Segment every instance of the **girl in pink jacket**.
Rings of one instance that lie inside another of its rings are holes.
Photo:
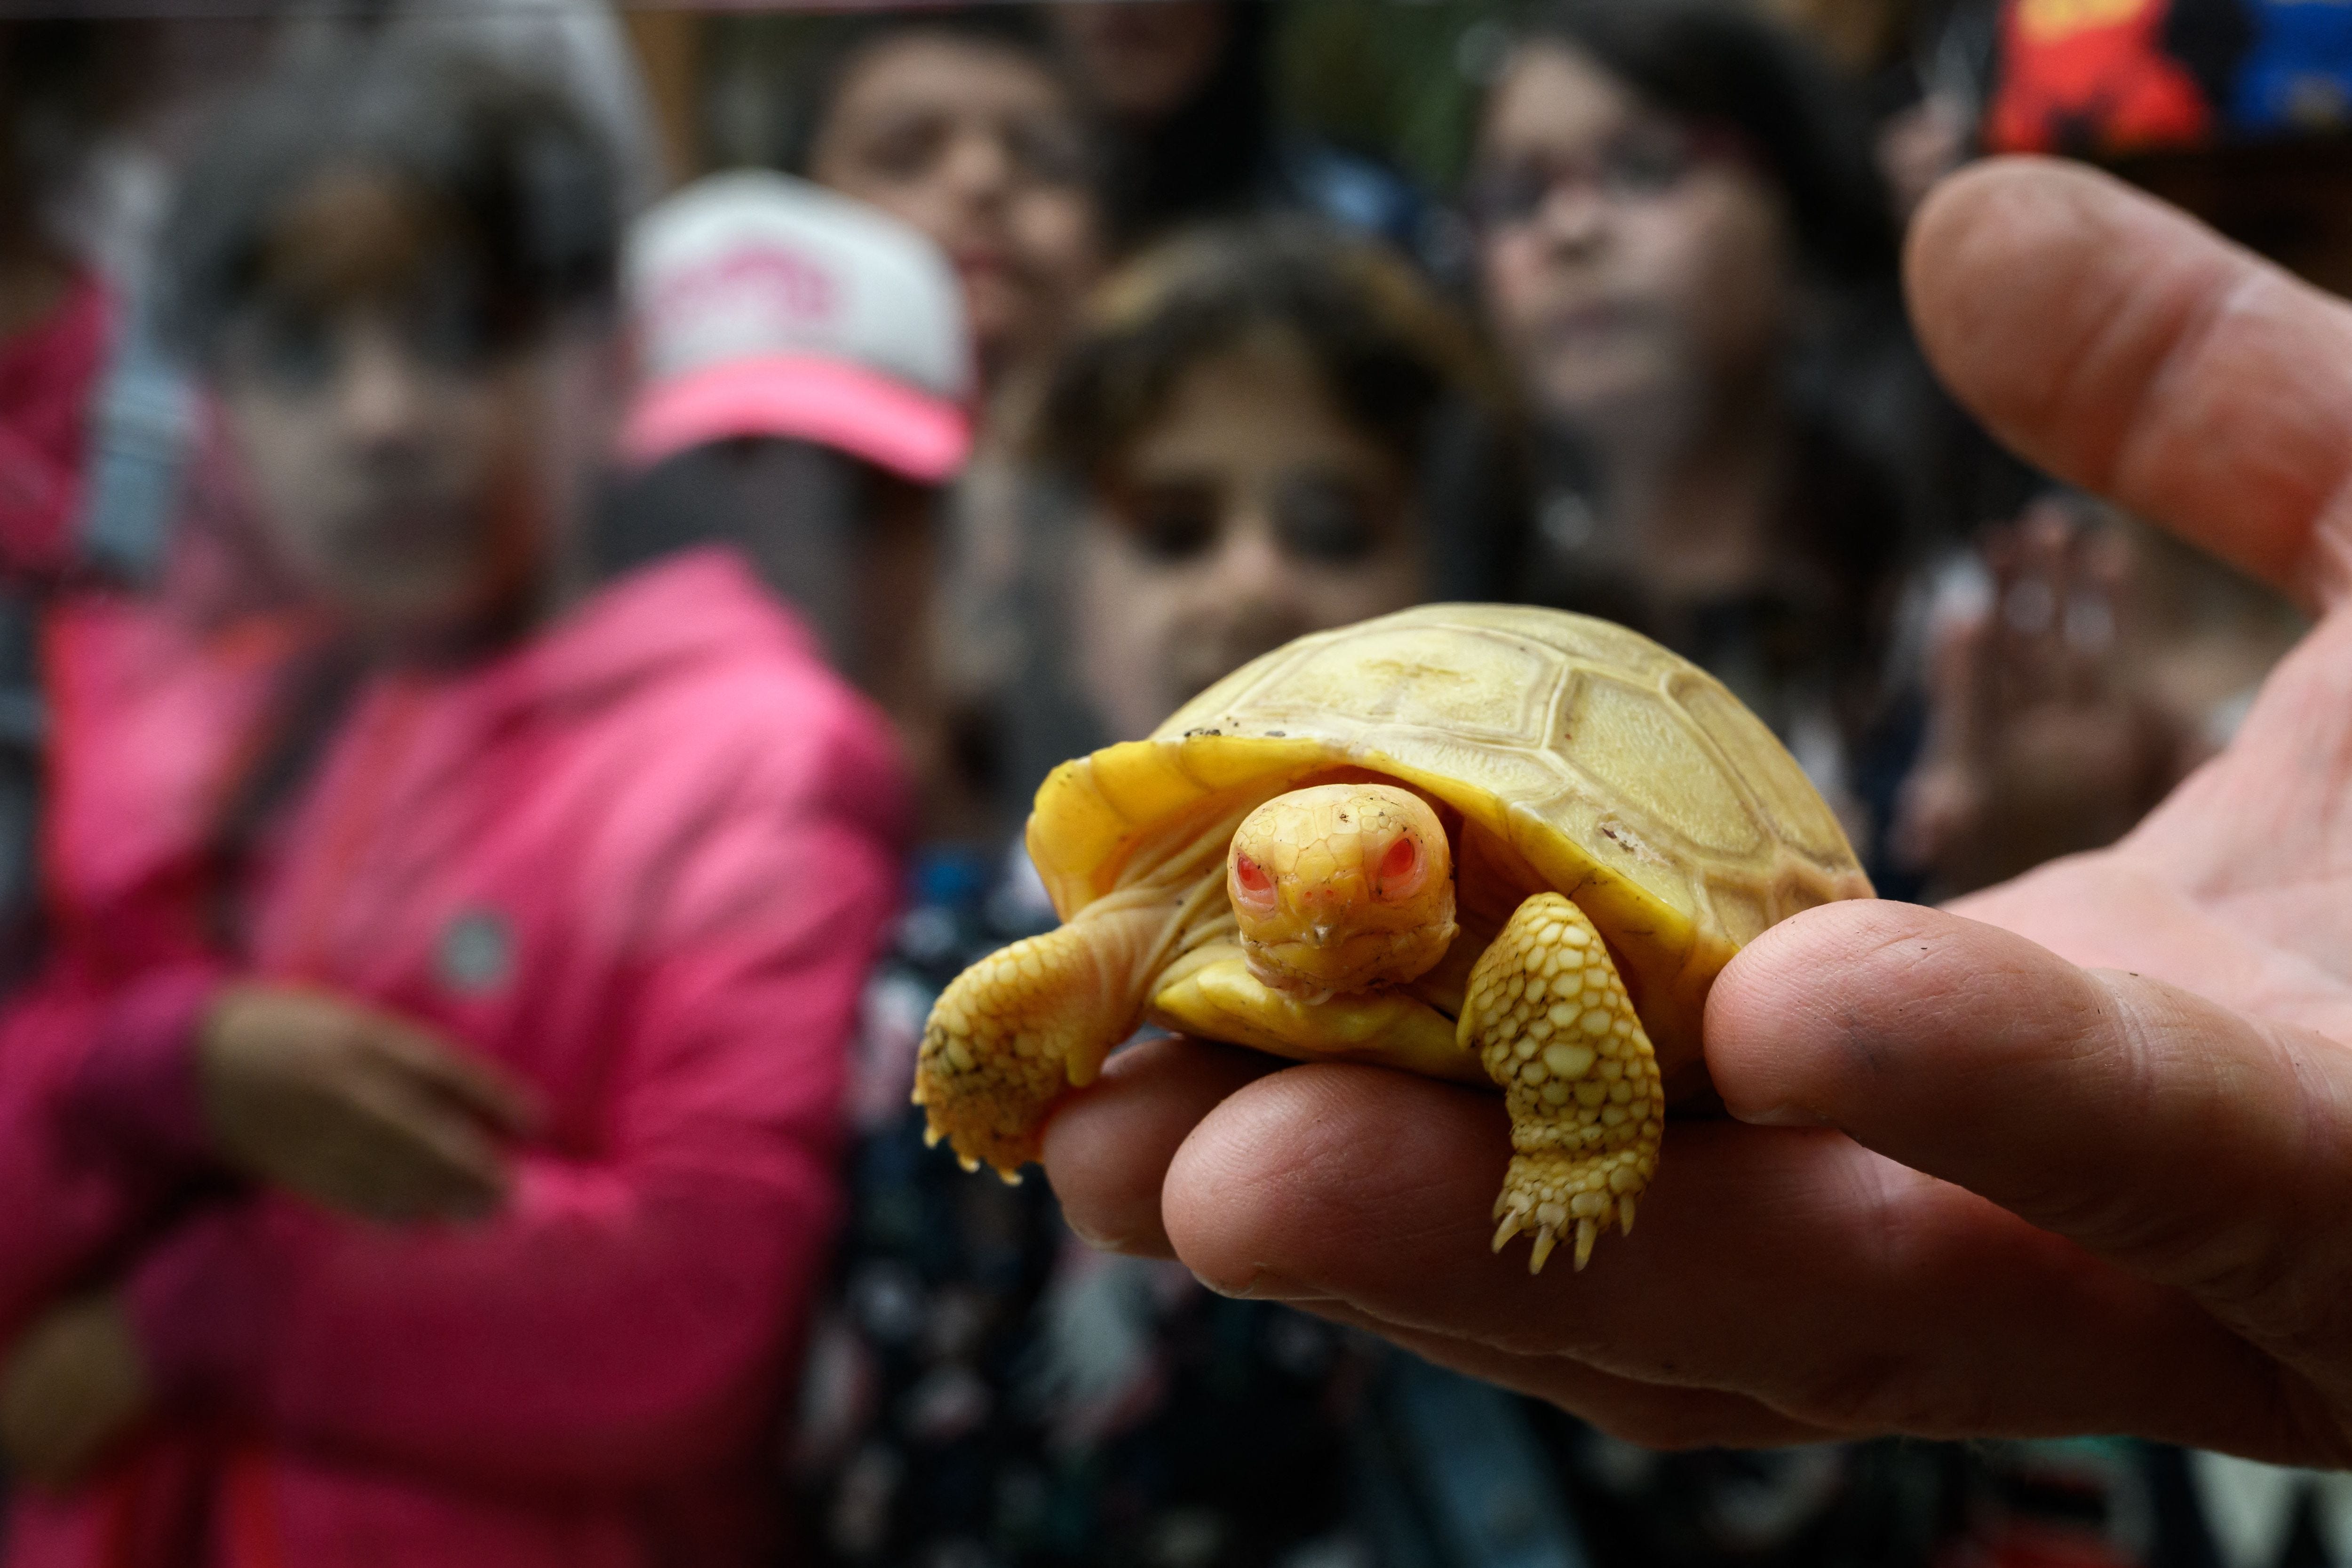
[[[54,757],[45,828],[51,940],[45,968],[0,1014],[0,1451],[17,1478],[1,1561],[10,1568],[279,1568],[283,1565],[745,1563],[768,1546],[766,1444],[831,1219],[842,1048],[859,981],[890,908],[903,792],[887,729],[729,553],[688,553],[583,596],[562,569],[621,377],[609,326],[614,228],[610,171],[559,108],[464,60],[375,52],[279,79],[235,114],[190,178],[169,250],[178,332],[209,371],[277,555],[301,595],[284,613],[205,626],[147,604],[90,596],[62,612],[45,648]]]

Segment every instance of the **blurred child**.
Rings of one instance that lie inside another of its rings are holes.
[[[945,8],[842,23],[818,51],[798,102],[784,160],[788,169],[885,210],[924,233],[947,255],[962,286],[983,389],[990,395],[1052,355],[1076,307],[1101,269],[1104,242],[1097,196],[1098,174],[1089,128],[1043,36],[1020,10]]]
[[[1429,469],[1449,415],[1493,399],[1474,346],[1454,317],[1401,262],[1373,242],[1342,240],[1307,225],[1205,230],[1146,255],[1106,287],[1051,385],[1034,431],[1033,457],[1045,474],[1082,498],[1070,568],[1069,669],[1107,739],[1138,739],[1185,700],[1249,658],[1299,636],[1418,603],[1435,581],[1458,582],[1460,559],[1477,556],[1487,520],[1430,514]]]
[[[1912,409],[1830,350],[1893,289],[1894,237],[1866,140],[1825,69],[1791,37],[1727,0],[1666,0],[1639,7],[1592,1],[1538,8],[1507,55],[1484,108],[1471,197],[1486,310],[1537,424],[1548,483],[1521,594],[1603,614],[1648,632],[1715,672],[1775,729],[1835,805],[1867,858],[1884,818],[1878,746],[1888,633],[1916,541],[1892,476],[1862,438],[1862,422]]]
[[[664,153],[652,100],[633,39],[612,0],[527,0],[521,4],[454,7],[431,0],[383,0],[363,7],[299,7],[286,15],[280,24],[288,50],[325,47],[365,37],[390,44],[479,56],[560,97],[603,142],[614,164],[623,214],[633,215],[650,204],[665,187]]]
[[[941,695],[938,625],[944,568],[940,489],[960,473],[971,447],[971,361],[955,277],[934,245],[888,215],[802,179],[745,170],[710,176],[662,201],[633,226],[627,270],[629,307],[644,378],[623,431],[633,473],[614,500],[601,547],[608,566],[625,566],[695,542],[733,542],[822,638],[833,664],[890,714],[920,787],[926,837],[969,831],[971,781],[954,756]]]
[[[11,1564],[753,1563],[771,1537],[761,1458],[833,1215],[842,1043],[858,984],[890,903],[902,790],[885,726],[730,553],[692,551],[585,595],[577,552],[623,377],[614,325],[614,184],[598,144],[556,103],[482,64],[401,50],[331,59],[276,81],[232,115],[190,175],[171,234],[173,326],[212,378],[277,551],[306,599],[299,613],[199,635],[161,608],[96,597],[63,615],[47,648],[58,726],[46,870],[58,935],[47,969],[0,1024],[0,1450],[32,1487],[15,1500],[6,1543]]]
[[[923,1142],[923,1120],[906,1104],[921,1022],[940,987],[971,959],[1052,918],[1023,859],[1008,878],[987,859],[932,856],[889,958],[867,994],[849,1235],[811,1370],[800,1461],[823,1546],[839,1563],[1283,1561],[1290,1551],[1345,1552],[1360,1532],[1349,1505],[1361,1385],[1372,1370],[1337,1331],[1285,1309],[1211,1298],[1180,1268],[1100,1258],[1073,1241],[1042,1181],[1013,1188],[969,1176]],[[1306,227],[1219,229],[1148,254],[1104,286],[1054,375],[1032,447],[1057,520],[1032,535],[1029,661],[996,721],[1024,739],[1022,783],[1069,752],[1144,733],[1192,691],[1276,641],[1415,603],[1462,541],[1422,500],[1449,414],[1491,397],[1465,331],[1404,265],[1378,247]]]
[[[1093,130],[1046,39],[1026,10],[1007,6],[941,7],[837,21],[821,39],[803,79],[784,151],[787,168],[895,216],[929,238],[947,256],[960,284],[979,378],[974,403],[978,443],[945,512],[946,565],[935,631],[943,700],[956,718],[958,750],[982,772],[992,766],[985,727],[971,721],[990,692],[1013,678],[1019,633],[1000,613],[1023,554],[1030,524],[1009,446],[1032,410],[1041,380],[1105,260],[1100,176]]]

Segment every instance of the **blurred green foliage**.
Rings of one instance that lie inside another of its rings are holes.
[[[1283,0],[1274,59],[1278,99],[1291,122],[1354,150],[1386,160],[1435,191],[1453,191],[1469,155],[1476,99],[1502,55],[1507,18],[1520,7],[1507,0]]]

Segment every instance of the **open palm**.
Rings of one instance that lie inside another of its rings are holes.
[[[1908,276],[1920,336],[1953,389],[2024,455],[2297,594],[2322,618],[2271,679],[2233,743],[2115,848],[2056,863],[1944,912],[1882,902],[1826,906],[1769,931],[1727,968],[1708,1005],[1708,1064],[1735,1120],[1675,1123],[1638,1232],[1588,1272],[1528,1278],[1487,1253],[1480,1218],[1497,1176],[1501,1109],[1489,1096],[1373,1068],[1318,1064],[1276,1073],[1250,1055],[1179,1039],[1127,1051],[1048,1130],[1046,1163],[1074,1226],[1106,1245],[1178,1256],[1217,1289],[1288,1300],[1470,1372],[1554,1399],[1617,1433],[1653,1444],[1770,1443],[1888,1431],[1945,1436],[2125,1431],[2297,1463],[2352,1462],[2352,313],[2112,181],[2063,164],[2021,161],[1982,165],[1946,184],[1914,226]]]

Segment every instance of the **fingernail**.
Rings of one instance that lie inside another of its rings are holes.
[[[1129,1237],[1097,1232],[1074,1221],[1066,1214],[1062,1216],[1066,1228],[1083,1244],[1095,1250],[1112,1253],[1123,1253],[1129,1250]]]
[[[1288,1301],[1316,1299],[1316,1294],[1285,1277],[1262,1266],[1255,1266],[1242,1280],[1220,1282],[1196,1271],[1193,1276],[1207,1289],[1229,1299]]]

